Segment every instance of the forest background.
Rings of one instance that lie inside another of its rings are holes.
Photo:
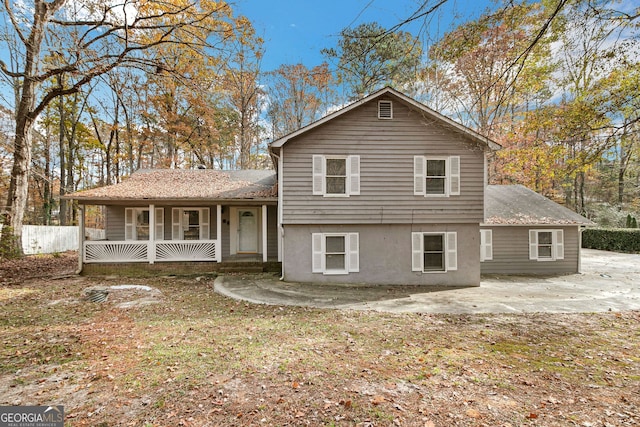
[[[3,233],[0,251],[4,257],[17,253],[22,223],[73,225],[77,219],[74,205],[59,196],[87,188],[117,183],[141,168],[184,168],[239,169],[272,167],[266,144],[388,84],[503,145],[490,160],[489,183],[522,184],[608,227],[634,226],[640,211],[640,7],[629,1],[582,0],[498,1],[477,18],[454,23],[441,36],[407,30],[410,24],[432,22],[448,0],[416,0],[415,10],[390,28],[373,21],[347,27],[321,53],[324,60],[316,65],[283,64],[274,70],[261,70],[265,43],[248,18],[236,15],[234,3],[199,0],[156,1],[152,0],[2,0],[0,38],[0,185],[1,219],[10,232]]]

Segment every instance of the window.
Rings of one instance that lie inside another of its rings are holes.
[[[346,258],[346,243],[345,245],[346,236],[343,235],[339,236],[325,236],[325,266],[327,271],[346,271],[347,267]]]
[[[347,185],[346,158],[326,158],[326,194],[342,195],[346,195]]]
[[[332,156],[314,155],[312,160],[313,166],[313,194],[328,197],[346,197],[360,194],[360,156]]]
[[[480,262],[485,261],[492,260],[492,256],[493,252],[492,247],[492,230],[480,230]]]
[[[443,234],[423,234],[423,271],[445,271],[445,240]]]
[[[381,119],[392,119],[393,117],[393,105],[391,101],[386,100],[382,100],[378,102],[378,118]]]
[[[544,261],[552,261],[564,259],[564,243],[563,230],[529,230],[529,257],[531,260]]]
[[[172,240],[209,240],[210,221],[209,216],[209,208],[172,208]]]
[[[446,160],[442,159],[426,159],[426,170],[425,174],[426,178],[425,191],[425,195],[441,195],[446,194]]]
[[[425,273],[454,271],[457,270],[457,232],[412,232],[412,271],[416,271]]]
[[[447,196],[460,194],[460,156],[438,157],[414,156],[414,194],[424,196]]]
[[[313,273],[321,273],[326,275],[337,274],[346,274],[359,271],[359,233],[312,233],[312,269]]]
[[[149,208],[125,208],[125,240],[149,240],[150,236],[150,227],[151,221]],[[164,208],[155,208],[154,212],[155,216],[154,220],[155,226],[155,240],[164,240]]]

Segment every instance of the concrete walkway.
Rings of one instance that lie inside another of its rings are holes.
[[[408,286],[337,285],[292,283],[279,281],[277,277],[265,275],[221,276],[214,281],[216,292],[235,299],[262,304],[302,306],[339,309],[372,310],[391,312],[455,313],[522,313],[533,312],[568,313],[640,310],[640,255],[617,253],[583,249],[582,254],[582,274],[548,277],[516,276],[483,276],[480,287],[460,288],[441,288]]]

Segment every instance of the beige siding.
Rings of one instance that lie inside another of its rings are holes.
[[[394,100],[394,118],[390,120],[377,120],[377,101],[376,99],[290,141],[283,148],[283,224],[391,223],[479,223],[483,220],[484,154],[481,148],[439,124],[429,122],[418,112]],[[312,158],[313,154],[332,155],[360,155],[360,195],[345,198],[312,196]],[[413,192],[413,159],[414,155],[437,156],[460,156],[461,172],[461,192],[460,196],[440,197],[415,196]]]
[[[556,226],[535,226],[497,226],[491,227],[483,226],[482,229],[491,229],[493,237],[493,260],[481,262],[481,272],[488,274],[565,274],[578,272],[579,240],[579,226],[564,227]],[[564,259],[555,261],[538,261],[529,259],[529,233],[530,229],[562,229],[564,233]]]

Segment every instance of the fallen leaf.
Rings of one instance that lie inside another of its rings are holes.
[[[479,411],[476,410],[472,408],[469,408],[465,413],[468,417],[472,418],[477,419],[481,418],[482,416]]]
[[[537,419],[538,417],[539,416],[535,413],[531,413],[525,417],[528,419]]]
[[[343,406],[347,409],[351,408],[352,406],[352,401],[350,400],[340,400],[339,404]]]
[[[384,402],[385,402],[386,399],[382,396],[380,395],[376,395],[371,399],[371,403],[374,405],[378,405]]]

